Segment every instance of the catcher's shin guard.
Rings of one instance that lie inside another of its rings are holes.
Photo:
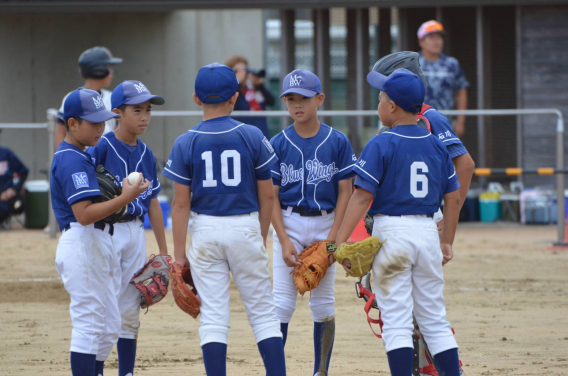
[[[323,322],[314,322],[314,347],[315,355],[314,376],[327,376],[329,365],[332,352],[335,334],[335,317],[329,321]]]
[[[414,320],[414,332],[413,339],[414,347],[413,370],[413,376],[439,376],[439,372],[435,360],[430,351],[422,335],[415,319]],[[460,376],[465,376],[465,374],[461,360],[459,361],[460,369]],[[453,327],[451,332],[454,332]]]

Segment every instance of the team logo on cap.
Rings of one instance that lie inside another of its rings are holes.
[[[290,86],[300,86],[302,79],[302,77],[296,74],[297,75],[293,75],[295,76],[290,77]]]
[[[149,91],[143,83],[136,84],[136,82],[134,85],[138,93],[149,93]]]
[[[101,96],[97,96],[99,97],[94,97],[92,98],[96,109],[99,109],[104,106],[103,101]]]

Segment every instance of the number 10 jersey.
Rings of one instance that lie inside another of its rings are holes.
[[[429,132],[417,125],[399,125],[388,131],[375,136],[369,141],[363,150],[354,170],[357,175],[355,185],[372,193],[376,197],[368,213],[372,216],[379,214],[396,216],[403,215],[418,215],[422,214],[431,215],[437,211],[445,194],[456,190],[460,187],[452,161],[444,144]]]
[[[259,210],[257,191],[257,180],[266,180],[271,178],[271,164],[277,159],[271,145],[258,128],[234,120],[229,117],[221,117],[203,121],[176,139],[163,173],[167,178],[184,185],[190,186],[192,191],[191,210],[198,213],[216,216],[226,216],[244,214]]]

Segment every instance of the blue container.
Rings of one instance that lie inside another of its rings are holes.
[[[171,207],[166,196],[158,196],[158,200],[160,204],[162,211],[163,217],[164,227],[167,227],[168,219],[171,212]],[[145,229],[151,229],[151,225],[147,213],[144,217],[143,225]]]

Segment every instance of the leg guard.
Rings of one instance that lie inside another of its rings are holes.
[[[327,376],[333,347],[335,332],[335,318],[325,322],[314,322],[314,348],[315,356],[314,375],[319,376]]]

